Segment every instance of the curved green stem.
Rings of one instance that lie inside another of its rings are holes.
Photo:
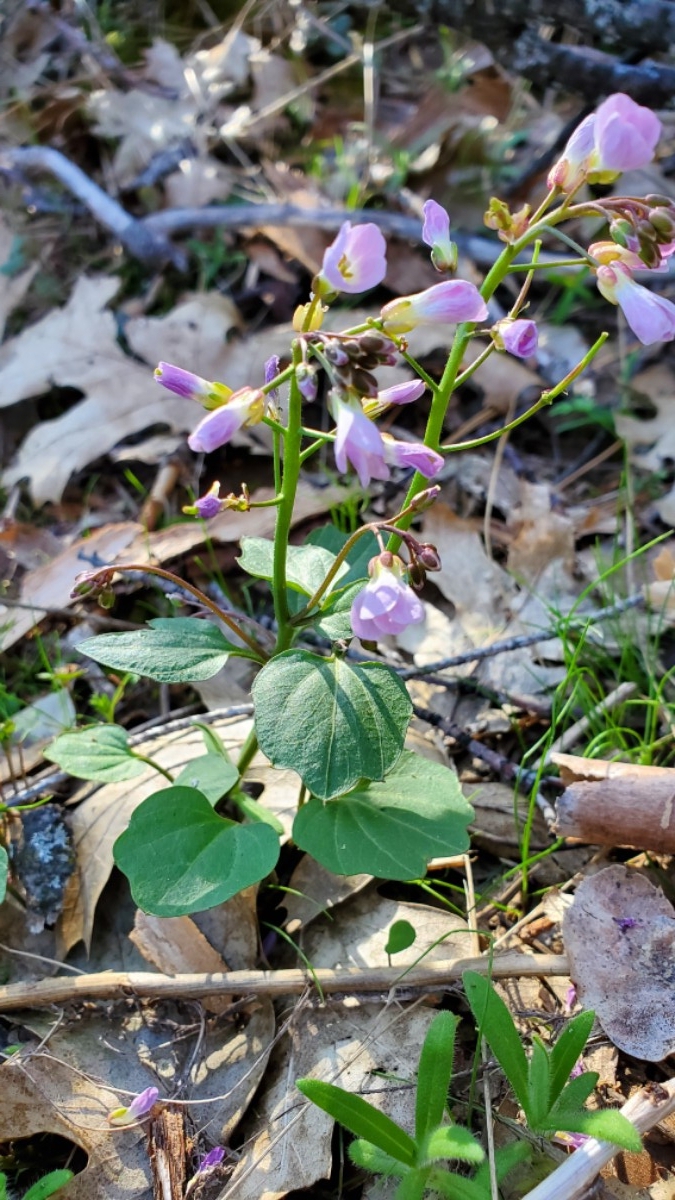
[[[167,779],[172,785],[174,781],[173,776],[155,760],[151,758],[134,751],[130,751],[133,757],[151,767]]]
[[[287,596],[286,568],[288,547],[301,464],[302,425],[301,420],[302,399],[294,374],[290,381],[288,419],[284,442],[282,486],[280,491],[274,540],[273,578],[272,582],[275,613],[278,629],[275,655],[284,650],[291,644],[293,630],[291,625]],[[293,347],[293,363],[296,368],[300,365],[302,355],[296,342]]]

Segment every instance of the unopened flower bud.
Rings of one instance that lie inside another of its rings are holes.
[[[441,559],[435,546],[430,543],[420,543],[416,548],[416,555],[419,560],[427,571],[435,572],[442,569]]]
[[[429,508],[435,501],[438,497],[442,488],[438,485],[434,485],[416,494],[413,498],[409,506],[414,512],[422,512]]]
[[[316,369],[308,363],[300,363],[296,370],[296,381],[299,390],[304,399],[310,402],[315,401],[318,388],[317,373]]]
[[[311,302],[306,304],[298,306],[295,311],[293,317],[292,325],[295,332],[311,332],[319,330],[322,325],[324,315],[327,310],[323,305]],[[307,327],[305,323],[310,317],[311,312],[311,318]]]
[[[649,194],[645,197],[645,201],[648,205],[656,207],[663,207],[671,209],[675,209],[675,200],[671,197],[660,194]]]
[[[188,515],[194,515],[206,520],[211,518],[219,513],[222,507],[222,503],[219,497],[220,483],[216,481],[205,495],[196,500],[193,505],[183,506],[183,512]]]
[[[159,1090],[155,1087],[149,1087],[134,1098],[128,1107],[121,1107],[111,1112],[108,1117],[109,1124],[121,1126],[135,1123],[150,1113],[159,1096]]]
[[[625,248],[630,248],[635,240],[635,231],[633,225],[628,221],[624,219],[619,219],[612,221],[609,225],[609,233],[612,240],[617,244]]]
[[[340,367],[348,364],[350,360],[349,355],[343,345],[338,340],[325,340],[323,347],[323,352],[325,357],[332,365]]]
[[[351,377],[352,385],[359,395],[365,397],[376,397],[378,393],[378,382],[375,376],[369,372],[359,368],[355,368],[352,372]]]
[[[671,210],[661,207],[650,210],[648,216],[648,220],[659,236],[667,240],[671,240],[675,234],[675,216]]]
[[[426,581],[426,574],[423,564],[418,560],[411,562],[408,568],[408,581],[410,585],[415,591],[419,591],[423,588]]]

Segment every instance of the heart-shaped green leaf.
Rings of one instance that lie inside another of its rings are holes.
[[[115,863],[128,876],[134,901],[146,912],[159,916],[177,916],[210,908],[227,900],[245,888],[261,880],[273,870],[279,854],[279,838],[268,824],[241,825],[218,816],[205,796],[192,788],[172,786],[150,796],[135,809],[128,828],[117,840],[114,847]]]
[[[205,795],[211,805],[216,805],[230,790],[238,779],[239,775],[236,767],[219,753],[208,753],[194,759],[186,765],[173,782],[177,786],[193,788]]]
[[[209,679],[224,666],[230,653],[247,657],[247,653],[228,641],[217,626],[202,618],[154,618],[146,628],[128,633],[111,633],[99,635],[79,643],[78,650],[104,665],[117,670],[128,671],[162,682],[189,682]]]
[[[340,589],[357,581],[362,581],[368,579],[368,565],[371,559],[379,553],[379,548],[376,536],[371,532],[363,534],[356,542],[348,554],[346,561],[348,568],[348,572],[341,576],[339,583]],[[330,523],[311,532],[306,540],[308,544],[324,547],[333,553],[336,557],[344,547],[349,538],[348,534],[343,533]]]
[[[389,879],[406,880],[423,876],[431,857],[463,853],[469,846],[467,827],[473,816],[473,810],[464,797],[455,774],[446,767],[405,750],[384,781],[360,787],[327,803],[314,797],[300,809],[294,821],[293,838],[299,848],[310,854],[329,870],[340,875],[367,873]]]
[[[60,735],[44,752],[47,759],[55,763],[74,777],[98,782],[115,783],[131,779],[147,770],[147,764],[135,757],[129,745],[127,732],[117,725],[95,725]]]
[[[257,676],[253,685],[256,730],[261,748],[274,765],[293,769],[298,772],[307,788],[316,796],[327,799],[347,791],[362,779],[381,779],[400,755],[413,707],[404,685],[390,668],[378,663],[351,664],[339,658],[325,658],[303,651],[291,650],[272,659]]]

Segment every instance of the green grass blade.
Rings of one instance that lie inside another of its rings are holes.
[[[450,1012],[440,1012],[433,1020],[426,1035],[419,1060],[415,1116],[415,1135],[419,1146],[430,1132],[440,1126],[443,1119],[453,1064],[455,1037],[458,1019]]]
[[[376,1109],[361,1097],[329,1083],[305,1078],[297,1081],[296,1085],[302,1094],[358,1137],[372,1143],[387,1154],[408,1166],[414,1166],[416,1162],[416,1145],[412,1138],[391,1119]]]

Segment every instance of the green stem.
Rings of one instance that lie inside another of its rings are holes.
[[[173,785],[174,780],[172,775],[155,760],[134,751],[130,752],[134,758],[135,758],[149,766],[158,772],[167,779]]]
[[[258,742],[255,727],[252,727],[242,746],[237,763],[237,768],[242,778],[244,774],[258,750]]]
[[[293,633],[288,606],[286,572],[288,547],[301,464],[302,424],[302,399],[294,374],[291,378],[289,393],[288,420],[284,442],[282,486],[278,497],[277,518],[274,539],[273,583],[273,597],[278,631],[275,655],[287,649],[291,642]],[[293,362],[296,369],[301,363],[301,353],[298,343],[293,344]]]
[[[201,605],[207,608],[250,648],[251,654],[245,657],[251,656],[258,662],[266,662],[266,656],[257,642],[240,627],[235,618],[217,605],[202,591],[168,570],[149,564],[126,564],[107,566],[87,577],[93,580],[98,575],[116,573],[123,574],[133,572],[155,575],[172,583],[179,589],[186,591],[198,600]]]

